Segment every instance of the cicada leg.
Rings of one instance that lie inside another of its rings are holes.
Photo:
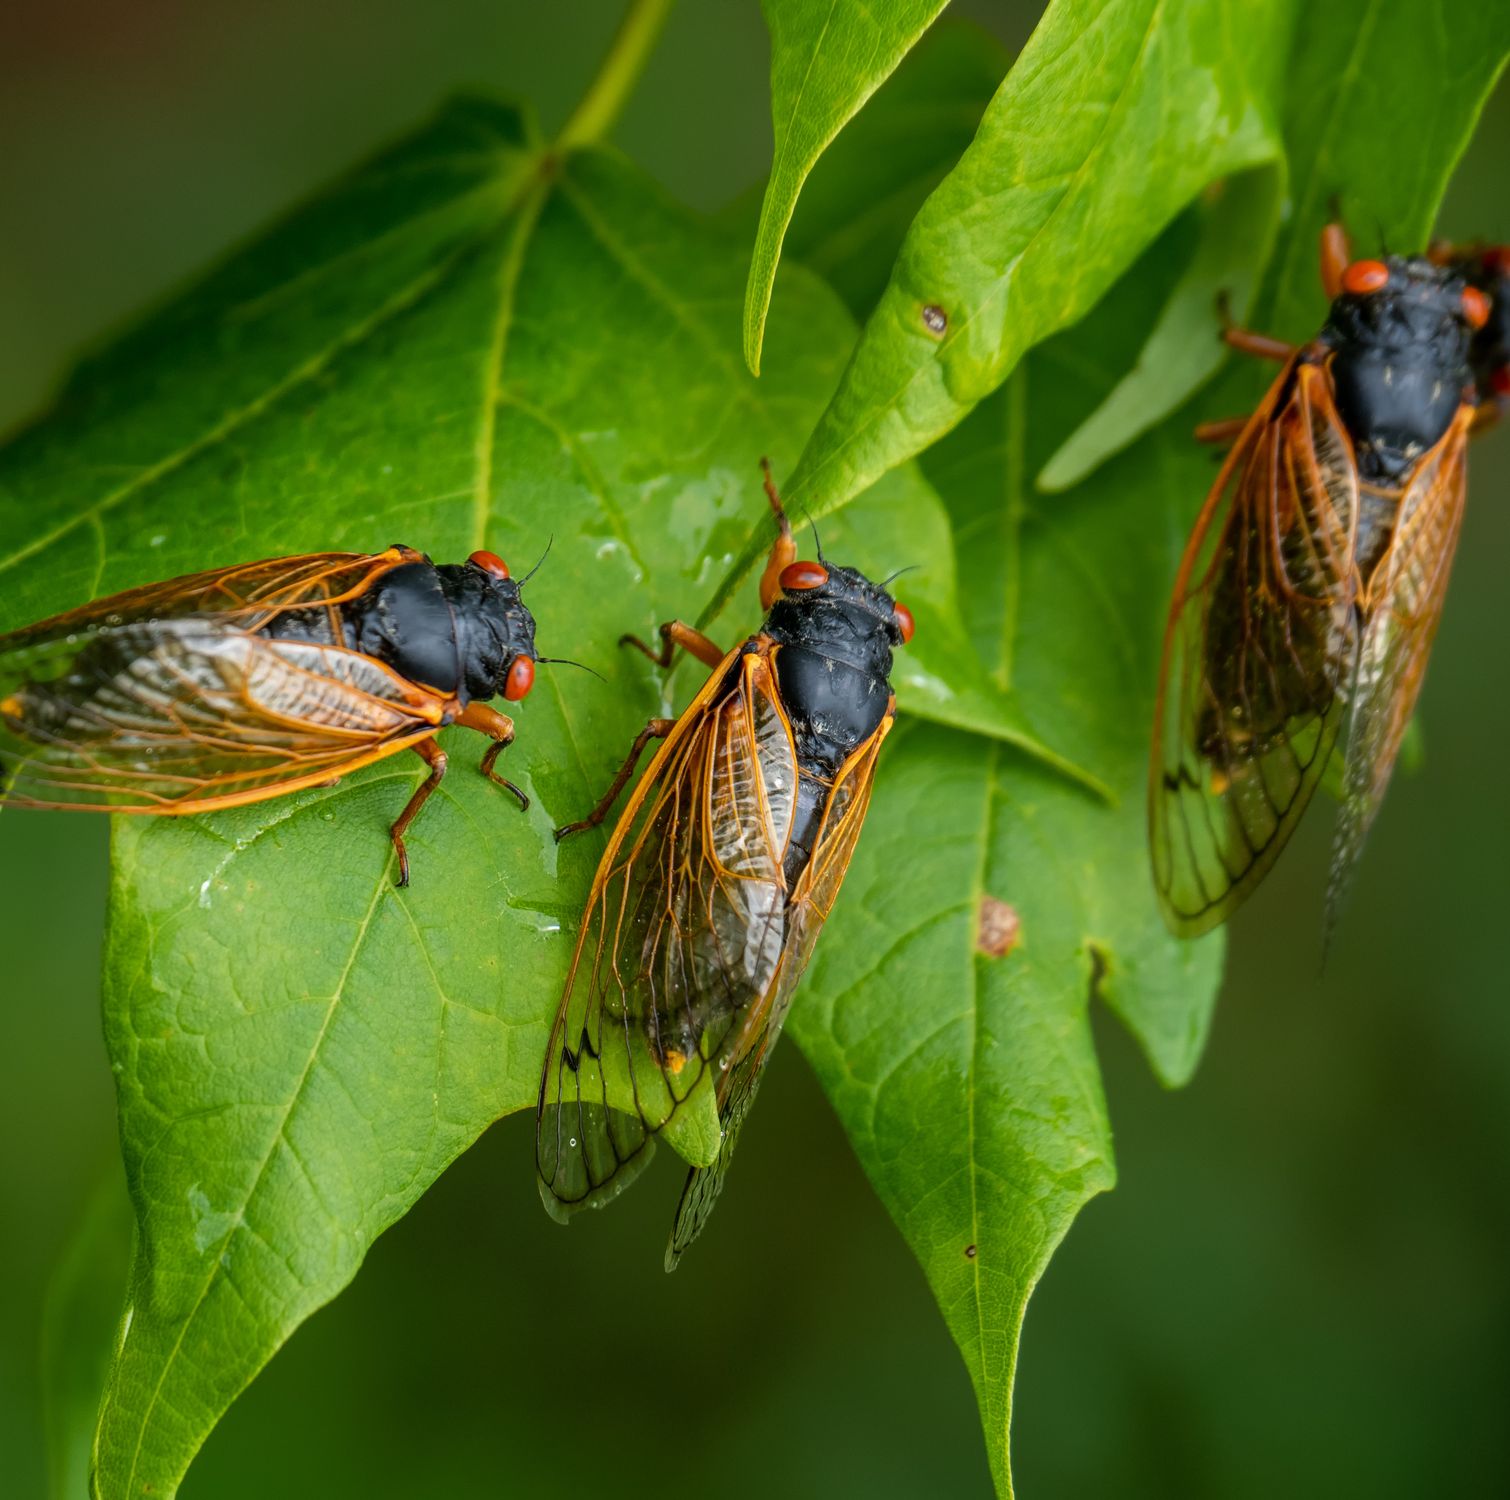
[[[679,620],[662,623],[659,630],[662,646],[657,652],[640,638],[628,632],[617,640],[620,646],[631,645],[642,652],[660,667],[669,668],[676,648],[681,647],[703,664],[711,668],[718,666],[722,661],[725,653],[703,633]]]
[[[1282,363],[1290,359],[1296,352],[1295,347],[1281,340],[1235,326],[1229,326],[1223,329],[1222,338],[1228,345],[1239,352],[1255,357]]]
[[[600,825],[606,818],[613,804],[633,774],[639,758],[646,744],[652,739],[664,739],[673,731],[677,720],[665,718],[650,719],[636,737],[624,762],[600,802],[582,819],[554,829],[554,838],[558,842],[571,835]]]
[[[1246,428],[1249,420],[1246,416],[1200,423],[1196,428],[1194,434],[1196,441],[1206,444],[1229,445],[1238,439]]]
[[[409,865],[404,835],[420,810],[445,777],[449,760],[434,738],[419,741],[411,747],[430,766],[430,774],[412,796],[390,830],[393,847],[399,861],[399,876],[397,885],[401,888],[409,885]]]
[[[1217,311],[1222,327],[1221,338],[1231,348],[1254,357],[1273,360],[1282,363],[1295,355],[1295,347],[1280,340],[1239,327],[1232,316],[1227,293],[1223,291],[1217,296]]]
[[[522,811],[527,811],[530,805],[528,796],[516,785],[496,772],[494,768],[498,757],[514,741],[514,725],[511,719],[486,705],[474,702],[456,719],[458,725],[482,733],[493,741],[481,761],[481,771],[490,781],[510,792],[518,801]]]
[[[1351,260],[1351,248],[1349,236],[1340,222],[1332,222],[1325,226],[1320,236],[1320,270],[1322,283],[1325,294],[1329,300],[1334,300],[1342,293],[1344,273]]]
[[[764,487],[778,526],[778,535],[761,578],[759,594],[762,609],[769,610],[781,592],[779,578],[784,568],[796,559],[797,551],[790,524],[775,486],[768,458],[761,458]]]

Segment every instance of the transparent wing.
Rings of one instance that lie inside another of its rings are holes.
[[[651,1146],[699,1085],[729,1059],[726,1043],[751,1008],[767,994],[787,944],[787,914],[782,859],[791,828],[797,772],[790,730],[780,704],[766,644],[730,653],[683,716],[632,795],[600,863],[547,1054],[537,1115],[537,1161],[545,1204],[558,1218],[616,1195],[648,1161]]]
[[[174,579],[121,592],[0,637],[0,663],[17,652],[111,628],[195,616],[216,619],[220,624],[255,631],[278,611],[339,604],[368,590],[383,573],[405,562],[419,560],[423,555],[405,547],[393,547],[380,554],[321,553],[258,561]]]
[[[787,947],[767,996],[749,1008],[737,1032],[728,1038],[720,1062],[718,1101],[722,1134],[719,1155],[711,1167],[690,1169],[680,1200],[666,1254],[666,1270],[674,1270],[681,1256],[700,1233],[719,1196],[745,1118],[754,1101],[768,1059],[781,1032],[796,987],[805,970],[850,863],[868,808],[878,753],[893,721],[894,698],[878,730],[846,761],[835,780],[807,869],[800,879],[789,906]]]
[[[193,619],[114,627],[63,653],[54,642],[0,660],[0,800],[18,805],[147,813],[190,813],[243,803],[332,779],[434,733],[444,717],[444,702],[366,657],[338,648],[263,638]]]
[[[377,557],[330,554],[247,565],[120,594],[0,639],[0,798],[17,805],[181,814],[241,803],[330,779],[433,733],[446,712],[442,700],[361,654],[321,644],[268,639],[249,633],[278,609],[335,604],[411,554],[396,548]]]
[[[1351,441],[1337,415],[1327,368],[1298,356],[1283,371],[1230,453],[1197,522],[1178,573],[1166,634],[1150,770],[1149,825],[1155,884],[1168,924],[1180,935],[1195,935],[1224,920],[1261,880],[1290,836],[1321,777],[1345,713],[1345,689],[1356,656],[1358,580],[1354,559],[1359,516],[1359,486]]]
[[[1351,691],[1341,809],[1335,834],[1327,907],[1327,931],[1333,926],[1357,859],[1386,790],[1405,733],[1413,713],[1442,610],[1466,500],[1467,480],[1466,449],[1475,409],[1465,406],[1444,438],[1420,462],[1402,491],[1392,540],[1368,582],[1362,605],[1364,624]]]

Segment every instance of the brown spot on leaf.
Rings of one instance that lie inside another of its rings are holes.
[[[970,1244],[965,1249],[965,1254],[966,1258],[972,1259],[976,1258],[978,1252],[976,1244]]]
[[[922,321],[929,332],[940,338],[946,333],[948,326],[948,317],[943,308],[935,304],[928,304],[922,308]]]
[[[1021,923],[1015,908],[993,896],[986,894],[981,898],[977,937],[977,951],[989,958],[1004,958],[1016,945],[1020,936]]]

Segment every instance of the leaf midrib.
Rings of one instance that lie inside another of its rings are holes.
[[[504,215],[513,220],[502,240],[503,251],[498,276],[499,305],[494,319],[478,435],[474,449],[477,465],[473,488],[474,534],[480,548],[491,512],[492,449],[503,367],[518,285],[531,234],[549,193],[552,178],[545,172],[543,154]],[[393,315],[414,303],[441,281],[476,244],[470,237],[438,264],[427,271],[257,399],[121,490],[109,503],[118,504],[132,492],[225,437],[287,391],[315,375],[342,351],[361,342]],[[227,1240],[245,1226],[245,1212],[257,1196],[266,1173],[314,1071],[390,878],[390,860],[383,860],[372,899],[352,939],[349,954],[299,1076],[250,1185],[238,1207]],[[189,1312],[183,1319],[139,1418],[126,1488],[132,1491],[152,1417],[190,1330],[223,1268],[217,1253]],[[448,1001],[406,902],[398,900],[413,928],[442,1002],[442,1030]],[[103,501],[74,519],[70,526],[108,507]],[[580,761],[580,748],[568,733]]]
[[[497,412],[503,398],[503,371],[517,298],[517,291],[530,239],[549,194],[550,178],[539,172],[518,204],[506,237],[499,273],[499,295],[484,373],[484,387],[474,448],[472,551],[484,548],[492,506],[493,458],[496,441]]]
[[[81,526],[98,521],[141,490],[162,479],[207,450],[224,441],[291,392],[316,377],[340,355],[360,344],[393,317],[417,303],[442,280],[471,246],[464,245],[408,283],[365,318],[357,322],[250,401],[226,415],[195,438],[136,473],[131,479],[55,527],[0,560],[0,574],[56,544]]]
[[[582,190],[566,175],[560,181],[562,193],[593,238],[639,287],[669,312],[678,325],[695,339],[709,363],[723,370],[728,377],[731,396],[769,424],[775,421],[761,394],[755,389],[718,334],[702,319],[695,316],[628,246],[619,241],[591,206]]]
[[[978,859],[971,883],[972,919],[966,922],[967,961],[971,978],[972,1001],[968,1093],[968,1125],[967,1150],[971,1212],[971,1243],[978,1247],[972,1262],[972,1299],[976,1313],[977,1331],[976,1361],[981,1390],[989,1390],[981,1271],[978,1187],[979,1170],[976,1146],[979,1091],[978,1087],[981,1043],[981,1001],[980,962],[976,950],[978,912],[985,893],[986,877],[995,823],[1000,749],[994,742],[987,749],[983,815]]]
[[[963,315],[955,330],[955,338],[974,326],[998,301],[1019,266],[1057,219],[1105,146],[1114,121],[1120,116],[1168,1],[1155,0],[1133,63],[1124,76],[1116,97],[1106,111],[1099,132],[1072,173],[1067,176],[1065,188],[1051,210],[1013,258],[1011,267],[1001,276],[976,309]],[[912,368],[900,385],[886,401],[874,404],[873,409],[850,431],[850,435],[805,476],[807,489],[815,486],[817,476],[833,466],[898,406],[904,396],[941,359],[942,349],[934,349],[925,362]],[[905,242],[898,262],[907,254]]]
[[[359,925],[351,951],[328,1004],[305,1065],[278,1122],[251,1185],[236,1212],[236,1218],[223,1244],[245,1227],[245,1210],[255,1197],[280,1142],[285,1139],[288,1126],[318,1060],[366,936],[389,881],[389,862],[383,860],[369,905]],[[221,1253],[212,1254],[209,1272],[190,1310],[181,1321],[178,1333],[166,1358],[162,1362],[151,1396],[141,1412],[124,1493],[134,1493],[136,1476],[145,1439],[169,1372],[175,1368],[182,1345],[223,1268]],[[96,1463],[99,1454],[96,1438]]]

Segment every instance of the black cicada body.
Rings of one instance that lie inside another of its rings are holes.
[[[395,546],[380,554],[311,554],[232,567],[121,593],[0,638],[0,801],[21,806],[179,816],[250,803],[331,781],[407,747],[422,755],[431,772],[392,828],[402,885],[409,876],[403,832],[445,773],[446,759],[434,740],[439,728],[460,723],[492,739],[482,769],[524,801],[523,794],[493,773],[494,761],[513,736],[512,721],[485,705],[490,697],[524,698],[535,679],[534,621],[504,563],[492,553],[476,552],[465,564],[438,566],[410,548]]]
[[[1328,926],[1383,795],[1418,694],[1443,602],[1466,496],[1466,452],[1479,404],[1469,347],[1487,322],[1487,300],[1454,270],[1422,257],[1349,261],[1346,239],[1334,225],[1323,236],[1323,281],[1333,305],[1320,335],[1299,349],[1234,329],[1226,337],[1239,350],[1283,360],[1283,368],[1256,412],[1240,424],[1213,424],[1204,437],[1237,437],[1186,545],[1169,614],[1150,769],[1149,828],[1156,887],[1166,918],[1175,932],[1192,936],[1221,922],[1259,883],[1293,832],[1345,727],[1344,804],[1335,840]]]
[[[789,527],[767,475],[780,532],[761,583],[764,627],[727,654],[679,621],[663,626],[660,654],[636,642],[665,666],[681,645],[713,671],[680,719],[651,721],[596,812],[560,835],[603,821],[649,738],[664,739],[651,767],[632,793],[599,865],[545,1062],[537,1120],[537,1160],[545,1204],[558,1219],[616,1195],[648,1161],[655,1139],[701,1084],[714,1091],[721,1143],[715,1163],[689,1172],[667,1252],[668,1270],[698,1234],[720,1190],[740,1129],[860,835],[880,748],[893,722],[892,653],[913,634],[911,613],[856,570],[798,559]]]

